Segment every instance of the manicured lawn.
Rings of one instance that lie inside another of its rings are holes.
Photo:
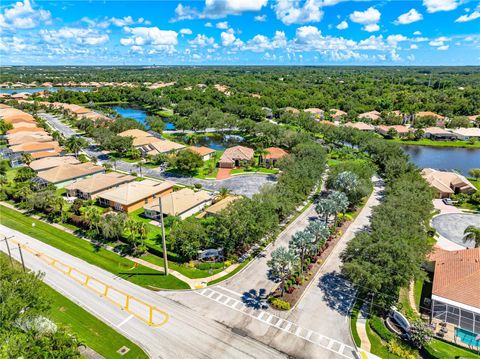
[[[467,350],[449,344],[440,340],[434,339],[428,346],[425,350],[432,354],[435,358],[442,359],[479,359],[480,355],[478,355]]]
[[[233,174],[248,173],[260,173],[273,174],[277,174],[279,170],[275,169],[271,169],[260,167],[251,167],[250,169],[242,168],[234,169],[230,172],[233,176]]]
[[[360,302],[358,299],[354,306],[351,313],[350,326],[352,334],[355,343],[359,348],[361,345],[361,340],[357,331],[356,324],[362,304],[361,300]]]
[[[156,239],[161,237],[161,228],[162,227],[151,224],[152,219],[143,216],[144,209],[142,208],[141,208],[137,210],[128,215],[137,221],[140,221],[146,223],[147,231],[147,240],[153,240],[156,244]],[[170,230],[169,226],[165,226],[165,233],[168,234]]]
[[[387,348],[383,343],[380,337],[372,330],[368,324],[368,320],[367,322],[366,329],[367,335],[371,344],[371,353],[375,354],[381,358],[400,359],[402,359],[401,358],[389,352]]]
[[[192,279],[210,277],[208,276],[214,275],[222,271],[224,267],[215,269],[208,270],[203,270],[193,267],[188,267],[175,262],[168,261],[169,268],[178,272]],[[163,258],[150,254],[146,254],[148,255],[142,256],[142,259],[153,264],[163,267],[164,262]]]
[[[468,178],[468,180],[478,189],[476,190],[480,190],[480,179],[477,180],[471,177]]]
[[[387,141],[407,145],[417,145],[421,146],[442,147],[452,147],[475,148],[480,148],[480,141],[477,141],[473,144],[471,144],[466,141],[435,141],[428,139],[422,139],[417,141],[413,141],[403,140],[399,138],[394,139],[390,139]]]
[[[222,277],[212,281],[207,284],[209,285],[213,285],[223,281],[235,275],[236,274],[246,266],[250,261],[250,259],[247,259],[242,263],[234,270],[226,275]]]
[[[0,205],[0,223],[6,226],[30,236],[72,255],[121,277],[131,282],[153,290],[164,289],[185,289],[189,288],[187,284],[172,276],[165,276],[159,272],[140,265],[134,268],[134,262],[102,248],[96,247],[87,241],[77,237],[43,222],[29,217],[21,213]],[[35,223],[35,227],[32,227],[32,223]]]
[[[45,292],[50,300],[51,308],[49,316],[54,322],[66,328],[78,338],[80,342],[94,350],[105,358],[129,358],[133,359],[142,358],[148,358],[141,348],[82,308],[45,284],[41,284]],[[123,346],[127,347],[131,350],[123,356],[116,352]]]

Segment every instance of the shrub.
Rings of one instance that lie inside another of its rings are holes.
[[[231,266],[232,265],[232,261],[228,260],[224,262],[224,266],[227,267]]]
[[[382,319],[376,316],[372,316],[368,321],[369,324],[373,331],[377,333],[382,339],[388,342],[389,342],[396,339],[396,336],[387,329],[383,323]]]
[[[290,310],[291,308],[291,306],[289,302],[282,300],[278,298],[270,297],[269,300],[270,304],[275,308],[281,310]]]
[[[416,359],[417,357],[412,349],[405,345],[397,342],[396,340],[392,340],[388,342],[387,347],[389,352],[403,359]]]
[[[202,184],[198,183],[197,183],[193,186],[197,189],[201,189],[202,188]]]

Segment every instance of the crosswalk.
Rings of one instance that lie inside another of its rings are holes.
[[[354,353],[354,348],[324,335],[300,326],[292,322],[267,311],[260,309],[255,309],[247,306],[242,301],[235,298],[233,296],[222,291],[230,291],[225,288],[219,287],[219,289],[207,288],[194,292],[200,295],[248,316],[259,321],[309,342],[335,353],[345,358],[355,358]]]

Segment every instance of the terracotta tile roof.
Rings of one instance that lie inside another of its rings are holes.
[[[9,147],[14,152],[32,152],[36,151],[53,150],[59,147],[59,145],[57,141],[52,141],[48,142],[35,142],[25,143]]]
[[[461,136],[472,137],[480,137],[480,128],[455,128],[457,129],[453,129],[452,132]]]
[[[134,137],[132,143],[134,147],[148,146],[156,142],[162,141],[161,139],[151,136],[142,136],[140,137]],[[130,136],[123,136],[126,137],[132,137]]]
[[[345,127],[355,128],[356,129],[364,131],[371,131],[375,130],[375,127],[372,125],[362,122],[357,122],[353,123],[351,122],[347,122],[345,125]]]
[[[242,146],[236,146],[228,148],[227,148],[222,155],[220,159],[220,162],[228,162],[230,163],[235,161],[236,160],[244,161],[248,161],[252,159],[254,156],[254,150],[250,148]]]
[[[50,142],[54,139],[50,136],[42,133],[38,134],[32,133],[34,134],[29,134],[21,136],[16,136],[7,139],[9,145],[12,146],[21,144],[25,143],[40,142]]]
[[[335,126],[335,123],[332,122],[327,120],[322,120],[318,122],[321,124],[333,126]]]
[[[297,109],[293,107],[287,106],[289,107],[285,107],[284,110],[285,112],[289,112],[295,114],[297,114],[301,112]]]
[[[204,156],[213,153],[215,153],[215,150],[204,146],[196,147],[198,146],[192,146],[188,148],[188,149],[196,153],[197,153],[203,157]]]
[[[443,116],[438,114],[430,111],[419,111],[421,112],[417,112],[416,115],[418,117],[433,117],[437,119],[442,119],[445,117]]]
[[[13,123],[12,124],[13,128],[33,128],[37,127],[37,124],[34,122],[30,122],[21,121]]]
[[[410,132],[410,131],[406,126],[400,125],[393,125],[391,126],[381,125],[376,127],[378,132],[382,133],[383,134],[387,134],[389,130],[389,129],[393,129],[399,134],[406,134]]]
[[[453,135],[452,132],[451,132],[439,127],[428,127],[423,129],[423,131],[427,134],[446,135]]]
[[[130,182],[108,190],[101,192],[98,197],[123,205],[130,205],[173,188],[174,183],[169,181],[159,182],[151,180],[146,180],[138,182]]]
[[[114,172],[110,172],[96,175],[76,182],[69,185],[64,188],[67,190],[76,190],[80,191],[84,193],[92,194],[109,189],[116,186],[126,183],[131,182],[135,180],[135,176]]]
[[[0,109],[0,118],[2,118],[5,122],[12,123],[13,119],[19,122],[31,122],[35,123],[33,116],[21,110],[15,108],[9,107],[7,108]]]
[[[18,127],[7,131],[7,135],[16,134],[16,133],[25,132],[46,132],[43,128],[35,127]]]
[[[270,147],[265,149],[265,150],[267,153],[268,154],[264,156],[264,159],[279,159],[287,155],[288,153],[282,149],[277,147]]]
[[[435,262],[435,270],[434,274],[432,294],[447,299],[480,309],[480,248],[474,248],[456,251],[448,251],[442,250],[436,247],[429,259]]]
[[[181,144],[168,140],[161,140],[157,138],[154,139],[158,140],[153,142],[148,145],[150,147],[152,152],[161,153],[167,153],[172,151],[179,150],[185,148],[185,146]],[[149,154],[151,154],[150,151]]]
[[[52,151],[47,151],[35,152],[31,154],[32,158],[34,159],[38,159],[47,157],[51,157],[58,156],[62,153],[62,149],[60,148],[56,148]]]
[[[201,204],[211,200],[211,194],[206,191],[198,191],[196,192],[191,189],[186,188],[178,191],[167,194],[161,197],[162,205],[162,209],[163,213],[168,215],[175,216],[179,215]],[[154,211],[159,212],[158,200],[144,206],[144,209],[150,210]]]
[[[331,117],[335,119],[339,119],[337,118],[342,117],[349,115],[347,113],[341,110],[337,109],[330,109],[329,112],[331,113]]]
[[[39,177],[51,183],[57,183],[82,177],[95,174],[104,172],[104,167],[95,165],[89,162],[85,163],[75,164],[66,164],[43,171],[38,174],[38,178]]]
[[[232,203],[237,200],[241,198],[240,196],[228,196],[209,207],[204,210],[208,214],[216,214],[225,209]]]
[[[422,175],[429,184],[432,187],[443,193],[453,194],[454,192],[451,186],[453,185],[458,188],[461,188],[462,191],[468,193],[470,192],[473,193],[476,191],[476,187],[464,176],[454,172],[440,171],[430,168],[426,168],[422,170]]]
[[[153,137],[150,133],[137,129],[131,129],[117,134],[119,135],[117,136],[128,137],[132,137],[136,138],[141,137]]]
[[[67,164],[79,164],[80,162],[75,157],[71,156],[57,156],[55,157],[48,157],[36,160],[31,162],[29,166],[32,170],[37,171],[41,171]]]
[[[380,112],[379,112],[375,110],[373,111],[371,111],[359,114],[358,117],[360,119],[365,119],[375,120],[379,119],[381,116]]]

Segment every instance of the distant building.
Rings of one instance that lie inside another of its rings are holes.
[[[470,194],[476,192],[476,187],[469,181],[464,176],[454,172],[441,171],[430,168],[426,168],[422,170],[422,175],[436,193],[437,198],[445,198],[449,197],[453,194],[458,193],[465,193]]]
[[[251,161],[254,157],[254,150],[250,148],[242,146],[235,146],[226,149],[222,155],[219,161],[219,167],[224,168],[232,168],[237,167],[244,163]]]
[[[410,129],[405,126],[401,125],[393,125],[391,126],[381,125],[376,127],[377,132],[384,136],[386,136],[388,133],[390,129],[394,129],[396,132],[398,136],[402,137],[407,135],[410,133]]]
[[[457,139],[457,136],[453,133],[442,128],[438,127],[429,127],[423,129],[424,133],[424,137],[434,140],[453,140]]]
[[[130,175],[114,172],[99,174],[95,176],[87,178],[71,184],[65,187],[68,197],[76,197],[87,200],[94,199],[97,197],[100,192],[117,187],[125,183],[135,181],[136,177]]]
[[[472,138],[476,140],[480,140],[480,128],[455,128],[457,129],[452,129],[451,132],[456,135],[458,139],[463,140],[468,140]]]
[[[204,214],[206,216],[214,216],[218,215],[221,211],[229,207],[232,203],[241,198],[240,196],[227,196],[226,198],[222,199],[219,201],[210,206],[205,209]]]
[[[216,151],[213,149],[203,146],[198,146],[200,147],[194,146],[190,147],[188,149],[200,155],[201,156],[203,161],[206,161],[214,157],[214,155]]]
[[[371,111],[359,114],[357,117],[360,119],[366,119],[372,121],[376,121],[380,119],[381,117],[381,113],[375,110],[373,111]]]
[[[191,189],[185,188],[178,191],[167,194],[160,197],[162,205],[162,210],[164,215],[173,216],[177,216],[184,219],[197,213],[207,206],[211,204],[212,200],[212,194],[206,191],[194,191]],[[159,220],[160,212],[158,200],[150,203],[144,206],[144,213],[146,217]]]
[[[299,114],[300,112],[299,110],[293,107],[288,106],[283,109],[286,113],[287,112],[294,114]]]
[[[266,164],[275,167],[277,163],[277,161],[289,154],[284,150],[280,148],[276,147],[270,147],[265,149],[266,154],[263,158]]]
[[[372,132],[375,131],[375,127],[372,125],[362,122],[348,122],[343,126],[347,127],[354,128],[361,131],[368,131]]]
[[[57,156],[55,157],[47,157],[40,159],[32,161],[29,166],[33,171],[39,172],[51,169],[57,167],[69,164],[70,165],[81,164],[74,156]]]
[[[36,183],[42,186],[49,184],[54,184],[57,188],[62,188],[70,184],[97,174],[104,173],[105,169],[101,166],[95,165],[89,162],[76,164],[64,164],[38,173]]]
[[[304,112],[310,113],[314,119],[321,120],[324,118],[324,110],[323,110],[319,108],[306,108],[308,109],[304,109]]]
[[[346,117],[347,117],[348,113],[338,109],[330,109],[330,115],[334,120],[339,121]]]

